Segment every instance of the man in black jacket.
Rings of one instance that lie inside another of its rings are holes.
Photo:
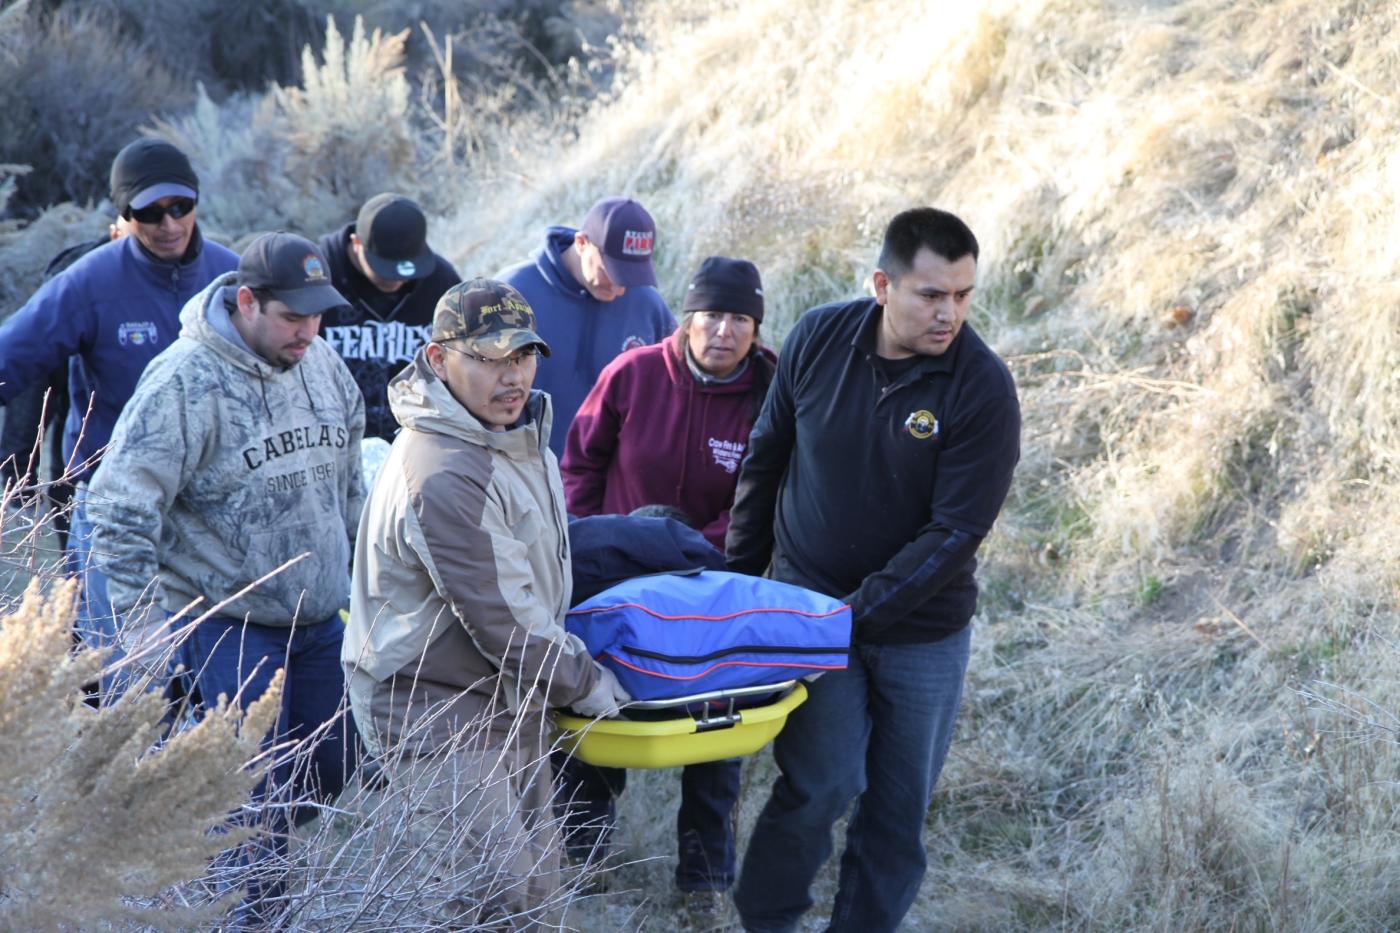
[[[1019,453],[1020,412],[1014,383],[1004,363],[965,322],[976,277],[978,243],[969,228],[954,215],[927,207],[898,214],[888,226],[874,281],[876,297],[824,306],[806,312],[788,336],[741,473],[726,542],[728,563],[733,570],[772,577],[842,598],[852,606],[854,627],[849,669],[826,674],[811,684],[809,700],[791,714],[773,749],[781,774],[753,832],[734,898],[747,931],[791,931],[810,905],[810,884],[832,851],[831,828],[854,798],[829,931],[891,931],[899,925],[918,891],[927,863],[921,835],[924,817],[952,737],[969,652],[971,619],[976,607],[975,554],[1002,507]]]
[[[350,304],[323,315],[320,334],[343,359],[363,393],[366,407],[365,438],[378,437],[391,442],[399,426],[388,407],[387,385],[413,358],[417,350],[429,341],[434,309],[439,298],[460,279],[452,265],[428,247],[426,218],[416,203],[400,194],[382,193],[365,202],[356,221],[322,237],[319,244],[330,265],[332,284]]]

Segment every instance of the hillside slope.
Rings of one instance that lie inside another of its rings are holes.
[[[973,317],[1014,365],[1026,405],[1024,453],[1012,504],[989,543],[983,607],[962,732],[928,825],[932,869],[913,928],[1374,928],[1397,912],[1393,730],[1397,561],[1395,464],[1400,407],[1394,388],[1400,350],[1400,160],[1394,149],[1399,71],[1396,6],[1382,2],[934,3],[824,0],[795,15],[790,3],[670,4],[649,8],[611,98],[595,103],[572,140],[549,139],[492,173],[447,223],[464,269],[487,272],[533,248],[545,222],[575,221],[598,194],[626,191],[650,206],[660,223],[663,289],[674,299],[699,257],[715,251],[755,259],[778,309],[767,337],[779,338],[802,308],[861,290],[885,219],[902,207],[929,202],[962,213],[984,240],[982,286]],[[637,828],[631,855],[666,854],[666,832]],[[763,765],[751,770],[750,812],[767,789]],[[630,803],[641,825],[657,802]],[[646,793],[672,793],[661,778]]]
[[[931,203],[964,215],[984,243],[974,321],[1009,360],[1023,393],[1023,455],[1011,502],[983,552],[983,595],[961,731],[926,826],[931,868],[909,929],[1378,929],[1400,914],[1396,738],[1400,700],[1397,599],[1400,576],[1400,194],[1400,6],[1383,0],[982,0],[680,1],[617,7],[624,19],[597,96],[584,68],[435,111],[432,123],[403,72],[403,38],[328,29],[336,53],[305,57],[303,84],[169,114],[159,128],[191,149],[210,194],[200,219],[231,239],[270,225],[320,233],[371,191],[393,185],[433,209],[432,242],[466,274],[488,274],[536,248],[547,223],[576,222],[599,195],[623,192],[641,199],[658,219],[661,287],[674,306],[693,267],[710,252],[750,258],[762,269],[770,305],[763,336],[776,345],[803,309],[865,288],[884,223],[900,208]],[[624,801],[621,891],[581,903],[575,921],[587,929],[672,928],[668,891],[674,775],[637,774]],[[20,295],[63,234],[99,216],[66,204],[26,228],[0,227],[0,294]],[[747,768],[741,843],[773,775],[762,756]]]

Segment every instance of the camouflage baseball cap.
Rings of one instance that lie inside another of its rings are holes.
[[[550,349],[535,331],[536,321],[534,313],[522,295],[510,286],[498,281],[482,278],[476,278],[453,286],[445,292],[436,305],[432,329],[432,341],[440,343],[453,340],[464,340],[476,353],[494,358],[500,358],[527,346],[536,345],[545,356],[550,356]]]

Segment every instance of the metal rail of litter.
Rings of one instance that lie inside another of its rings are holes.
[[[663,700],[639,701],[632,701],[626,704],[627,709],[664,709],[672,706],[716,700],[725,700],[772,693],[785,693],[795,686],[797,680],[787,680],[775,684],[719,690]]]
[[[736,701],[746,697],[773,694],[780,700],[795,688],[796,680],[789,680],[775,684],[714,691],[666,700],[634,701],[625,705],[624,709],[662,710],[702,703],[707,705],[701,710],[686,710],[695,722],[697,733],[735,727],[741,720],[742,709],[736,708]],[[724,704],[717,709],[711,709],[709,704]]]

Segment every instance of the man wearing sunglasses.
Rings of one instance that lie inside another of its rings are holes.
[[[554,909],[561,906],[558,844],[551,816],[548,709],[568,705],[586,716],[611,715],[629,698],[611,673],[594,662],[581,641],[562,627],[573,587],[563,491],[556,458],[548,446],[552,420],[550,396],[532,388],[540,356],[549,354],[531,308],[515,289],[496,281],[478,279],[450,288],[436,306],[432,339],[388,388],[390,403],[403,426],[369,496],[356,540],[350,616],[342,650],[354,715],[364,742],[384,763],[391,785],[424,789],[404,821],[406,850],[422,862],[404,877],[438,877],[446,912],[433,919],[455,928],[549,926]]]
[[[200,183],[186,155],[168,142],[142,138],[122,148],[111,165],[111,198],[130,235],[95,249],[41,287],[0,329],[0,404],[7,404],[60,365],[68,364],[70,399],[64,432],[63,455],[77,486],[66,563],[70,572],[84,576],[84,594],[77,625],[84,640],[95,646],[117,647],[104,577],[89,564],[92,517],[105,505],[88,499],[87,484],[110,437],[115,423],[148,363],[178,337],[180,308],[218,275],[235,270],[239,259],[230,249],[205,241],[195,220]],[[108,695],[122,686],[120,677],[103,679]]]

